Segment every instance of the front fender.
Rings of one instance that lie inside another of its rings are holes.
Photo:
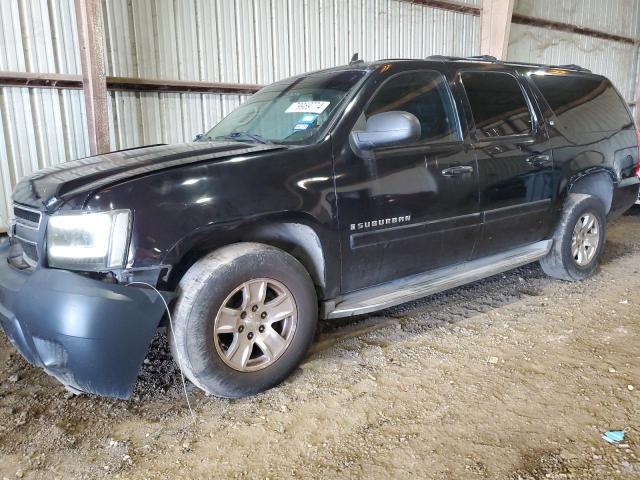
[[[277,247],[291,254],[306,268],[315,284],[322,292],[334,291],[339,286],[339,245],[336,236],[331,236],[330,232],[325,232],[320,225],[304,215],[294,216],[285,213],[255,218],[249,221],[209,225],[198,229],[182,238],[168,250],[164,263],[174,265],[172,285],[199,255],[232,243],[245,242],[263,243]],[[335,252],[335,256],[329,256],[326,252]]]

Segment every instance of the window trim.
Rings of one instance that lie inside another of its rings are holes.
[[[342,119],[349,105],[364,87],[369,79],[373,75],[373,70],[351,69],[346,69],[343,71],[363,71],[364,73],[362,77],[351,89],[336,108],[336,112],[326,125],[326,127],[320,130],[310,138],[315,140],[311,142],[299,145],[291,144],[286,146],[302,147],[312,145],[316,145],[322,142],[334,129]]]
[[[473,143],[504,142],[532,143],[538,135],[540,130],[539,120],[532,102],[521,81],[519,75],[513,72],[498,70],[463,69],[458,71],[457,75],[460,83],[466,104],[469,109],[473,123],[468,130]],[[504,135],[492,137],[478,136],[478,130],[472,108],[462,76],[464,73],[498,74],[502,74],[510,76],[514,79],[519,87],[530,115],[531,121],[531,130],[526,133]]]
[[[440,71],[433,69],[421,68],[419,69],[405,70],[394,74],[382,82],[371,95],[361,110],[360,115],[364,115],[367,109],[376,97],[382,88],[384,88],[389,82],[402,75],[416,73],[433,73],[440,77],[444,82],[448,98],[454,113],[454,128],[458,138],[454,140],[437,141],[435,140],[426,140],[402,145],[382,147],[372,149],[371,153],[396,151],[404,149],[418,149],[424,147],[441,146],[445,147],[454,145],[457,146],[464,143],[463,131],[458,110],[448,78]],[[355,123],[349,132],[354,132]]]

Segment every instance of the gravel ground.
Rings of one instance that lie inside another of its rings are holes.
[[[278,388],[252,398],[230,401],[208,396],[188,384],[188,394],[196,416],[192,419],[182,392],[179,374],[168,353],[165,336],[157,335],[141,373],[134,397],[126,402],[86,396],[70,397],[54,380],[26,363],[0,334],[0,477],[15,478],[337,478],[392,478],[600,479],[640,477],[640,282],[640,215],[636,213],[610,224],[605,257],[596,277],[574,285],[545,278],[537,264],[370,316],[323,324],[309,357],[290,379]],[[609,429],[626,429],[626,440],[620,445],[608,445],[599,436]]]

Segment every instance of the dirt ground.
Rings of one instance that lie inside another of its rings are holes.
[[[50,377],[25,363],[0,334],[0,477],[15,478],[306,478],[328,478],[583,479],[640,478],[640,216],[638,212],[610,224],[605,257],[596,277],[575,285],[545,278],[537,264],[374,315],[321,325],[318,338],[308,359],[284,385],[256,397],[232,401],[209,397],[189,385],[188,394],[195,411],[195,421],[189,414],[176,369],[167,352],[166,338],[158,335],[143,368],[134,398],[125,402],[87,396],[71,397]],[[610,429],[626,429],[626,440],[618,446],[605,443],[599,435]]]

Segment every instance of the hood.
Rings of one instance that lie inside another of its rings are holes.
[[[237,142],[200,142],[168,145],[156,145],[120,151],[81,159],[61,164],[38,172],[21,180],[17,185],[13,194],[13,202],[41,209],[54,210],[68,199],[79,194],[87,194],[113,184],[161,170],[199,162],[221,160],[236,156],[286,148],[282,145],[241,143]]]

